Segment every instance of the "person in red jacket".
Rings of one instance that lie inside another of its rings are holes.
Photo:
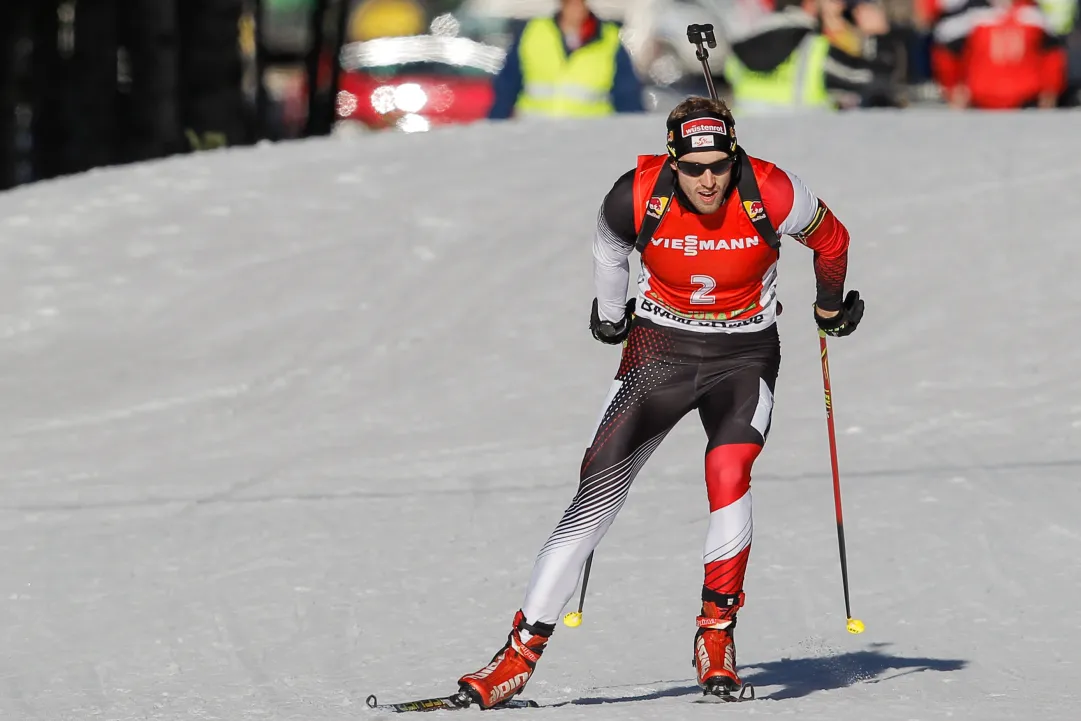
[[[915,7],[916,15],[931,33],[930,54],[931,72],[933,80],[944,90],[956,87],[956,52],[963,47],[965,40],[970,33],[976,18],[990,7],[990,0],[917,0]]]
[[[1053,32],[1046,16],[1033,0],[992,0],[989,7],[971,11],[956,18],[960,31],[938,58],[939,78],[950,105],[955,108],[996,109],[1013,109],[1029,107],[1054,108],[1065,87],[1067,58],[1062,39]]]
[[[622,347],[622,355],[592,441],[582,460],[578,491],[537,556],[526,592],[504,644],[484,667],[459,679],[461,695],[484,708],[499,706],[521,692],[532,675],[563,610],[572,597],[586,563],[622,507],[636,474],[676,424],[688,413],[698,414],[707,438],[703,468],[710,512],[702,563],[701,612],[691,623],[697,681],[705,693],[726,697],[743,688],[736,666],[733,636],[737,613],[745,602],[744,581],[752,538],[751,469],[769,434],[780,359],[777,288],[780,235],[788,235],[812,251],[817,294],[808,312],[827,336],[848,336],[861,321],[865,306],[856,289],[844,294],[850,233],[830,209],[798,176],[771,162],[748,155],[736,141],[734,118],[723,101],[693,96],[677,105],[667,119],[667,154],[639,155],[636,165],[617,179],[599,208],[593,246],[594,297],[589,328],[597,341]],[[629,257],[637,248],[642,263],[635,296],[628,301]]]

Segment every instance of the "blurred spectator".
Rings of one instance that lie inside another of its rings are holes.
[[[876,99],[892,97],[893,90],[888,68],[863,56],[861,38],[853,27],[841,25],[840,18],[845,9],[844,0],[776,0],[776,11],[755,25],[748,33],[731,38],[732,51],[726,62],[725,75],[732,88],[735,112],[782,112],[800,109],[829,110],[871,104],[891,104]],[[825,34],[827,26],[833,34],[833,41]]]
[[[890,29],[889,23],[884,8],[875,0],[820,0],[819,7],[822,33],[837,47],[854,56],[859,56],[865,54],[865,42],[867,38],[887,35]]]
[[[878,36],[887,44],[887,52],[892,53],[891,60],[894,66],[894,76],[899,85],[905,86],[905,94],[910,99],[922,98],[930,100],[938,97],[938,89],[931,81],[930,58],[930,35],[928,26],[919,9],[917,0],[880,0],[888,30],[884,36]]]
[[[1078,0],[1039,0],[1040,7],[1047,15],[1053,31],[1064,39],[1067,55],[1067,88],[1060,100],[1061,106],[1076,106],[1081,104],[1081,28],[1078,23],[1081,13]]]
[[[890,26],[885,7],[876,0],[846,0],[845,4],[846,12],[858,30],[866,36],[874,36],[888,34]]]
[[[884,5],[878,0],[819,0],[819,12],[822,31],[834,47],[848,55],[855,62],[866,65],[875,74],[877,81],[852,98],[854,104],[865,107],[895,106],[899,104],[897,96],[898,87],[907,77],[904,49],[906,42],[903,29],[892,27]]]
[[[950,39],[937,59],[941,83],[950,105],[955,108],[1008,109],[1033,107],[1055,108],[1066,85],[1066,54],[1062,38],[1053,32],[1047,17],[1034,0],[991,0],[989,7],[977,12],[970,11],[954,17],[946,35]]]
[[[962,47],[965,39],[971,30],[976,17],[990,7],[990,0],[917,0],[920,15],[925,19],[931,31],[931,59],[932,77],[945,93],[947,86],[952,88],[956,81],[951,76],[956,67],[955,51]]]
[[[555,16],[531,19],[511,43],[504,66],[494,81],[494,101],[488,118],[505,119],[513,116],[580,117],[604,116],[616,113],[643,112],[642,88],[630,58],[620,39],[618,27],[613,23],[602,21],[590,10],[585,0],[562,0],[560,9]]]

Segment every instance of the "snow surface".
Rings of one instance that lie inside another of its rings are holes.
[[[0,717],[18,719],[333,719],[378,717],[362,705],[369,692],[389,702],[450,692],[458,676],[481,667],[502,644],[537,552],[575,491],[578,467],[620,352],[589,337],[591,238],[598,202],[637,154],[662,151],[663,119],[653,116],[581,123],[507,124],[213,152],[48,182],[0,194],[0,577],[3,587]],[[743,145],[799,174],[842,218],[854,235],[849,279],[869,303],[859,333],[830,344],[854,614],[868,625],[859,637],[846,633],[816,336],[810,315],[813,287],[810,252],[789,239],[781,266],[783,360],[772,435],[753,477],[756,531],[738,640],[740,666],[763,700],[739,706],[696,706],[691,652],[708,510],[702,476],[703,434],[693,414],[677,427],[642,471],[620,516],[597,552],[581,628],[559,628],[526,693],[547,708],[506,714],[552,719],[1077,719],[1081,634],[1081,313],[1081,134],[1076,113],[959,114],[908,111],[743,121]]]

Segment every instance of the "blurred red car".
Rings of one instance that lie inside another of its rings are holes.
[[[502,66],[505,53],[499,48],[462,37],[418,36],[382,38],[348,45],[342,49],[342,72],[337,102],[337,119],[357,121],[373,129],[394,129],[408,132],[425,131],[434,125],[472,122],[485,118],[493,100],[492,80]]]

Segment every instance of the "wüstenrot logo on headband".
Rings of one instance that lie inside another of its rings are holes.
[[[713,133],[723,135],[727,135],[727,129],[725,123],[720,120],[708,118],[685,121],[681,126],[681,133],[683,138],[702,133]]]

